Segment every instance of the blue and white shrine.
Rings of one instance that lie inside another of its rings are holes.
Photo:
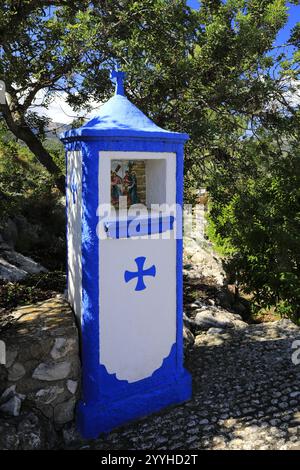
[[[166,407],[189,399],[191,395],[191,377],[183,366],[182,241],[183,155],[187,134],[166,131],[157,126],[124,96],[122,72],[115,72],[116,94],[100,108],[100,112],[82,127],[65,132],[61,137],[66,147],[67,174],[66,179],[68,267],[68,297],[76,315],[80,328],[82,359],[82,395],[77,414],[79,430],[85,438],[93,438],[118,426]]]

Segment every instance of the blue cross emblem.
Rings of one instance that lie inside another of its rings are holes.
[[[135,291],[140,291],[146,289],[146,286],[144,282],[144,276],[150,276],[155,277],[156,275],[156,269],[155,265],[153,265],[149,268],[148,269],[144,269],[144,265],[146,260],[146,257],[138,257],[134,260],[137,266],[137,271],[133,272],[126,270],[124,274],[124,278],[126,283],[135,278],[137,278],[137,282],[136,284]]]
[[[78,184],[77,186],[75,171],[73,170],[70,183],[70,189],[73,197],[73,201],[74,205],[76,201],[76,197],[78,190]]]

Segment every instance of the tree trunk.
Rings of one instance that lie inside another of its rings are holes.
[[[22,140],[28,147],[38,160],[54,177],[57,188],[65,195],[65,179],[64,175],[62,175],[60,170],[53,160],[51,155],[44,147],[42,143],[22,118],[21,123],[18,123],[14,120],[11,112],[8,105],[1,106],[5,120],[10,130],[17,138]]]

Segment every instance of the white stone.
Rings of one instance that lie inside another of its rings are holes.
[[[16,393],[16,385],[11,385],[13,386],[8,387],[2,394],[0,398],[0,403],[7,401],[7,399],[15,395]]]
[[[54,420],[56,423],[63,424],[73,420],[76,401],[73,397],[71,399],[63,403],[57,405],[54,410]]]
[[[193,269],[197,270],[201,276],[214,278],[216,283],[223,286],[226,276],[223,268],[221,259],[216,255],[212,251],[210,247],[206,249],[200,240],[197,244],[188,242],[188,244],[185,243],[185,256],[190,257],[190,262],[193,266]]]
[[[72,380],[68,380],[67,383],[67,387],[70,393],[75,394],[77,389],[78,383],[77,381]]]
[[[55,339],[55,342],[50,354],[53,359],[59,359],[67,355],[70,350],[71,350],[74,343],[74,341],[72,340],[67,340],[66,338],[60,337]]]
[[[242,321],[240,316],[232,313],[223,309],[212,306],[202,308],[196,311],[195,323],[203,330],[209,330],[211,327],[216,328],[240,328],[247,327],[246,323]]]
[[[206,310],[201,310],[197,312],[195,319],[195,323],[204,329],[208,329],[211,327],[221,328],[232,327],[232,319],[229,319],[225,313],[221,311],[216,311],[208,309],[204,309]]]
[[[21,408],[22,401],[19,397],[15,395],[6,402],[0,406],[0,410],[4,413],[13,416],[19,416]]]
[[[39,264],[34,261],[30,258],[26,257],[21,254],[16,252],[9,247],[5,245],[3,250],[3,246],[1,247],[0,252],[0,278],[9,281],[13,282],[18,281],[24,278],[29,274],[32,274],[42,272],[46,272],[47,270]]]
[[[9,370],[8,376],[8,380],[11,381],[17,381],[19,380],[25,375],[26,371],[24,367],[21,363],[14,363]]]
[[[55,338],[54,346],[53,347],[50,354],[53,359],[60,359],[65,356],[71,351],[74,344],[74,340],[63,338]]]
[[[71,368],[71,364],[67,360],[63,362],[50,364],[48,363],[41,363],[34,371],[32,377],[39,380],[51,381],[65,379],[69,375]]]
[[[187,237],[184,237],[184,252],[186,256],[193,256],[193,254],[197,251],[199,247],[196,241],[191,238]]]

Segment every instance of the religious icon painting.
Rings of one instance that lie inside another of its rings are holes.
[[[111,165],[111,203],[117,210],[119,207],[119,198],[123,196],[127,198],[127,208],[135,204],[145,204],[146,200],[146,187],[145,164],[145,160],[112,160]]]

